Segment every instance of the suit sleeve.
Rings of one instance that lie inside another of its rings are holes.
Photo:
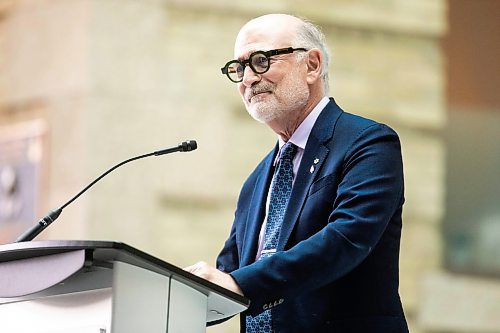
[[[226,241],[222,250],[218,256],[216,264],[217,269],[226,273],[231,272],[237,269],[239,265],[238,249],[236,241],[236,236],[235,225],[233,225],[228,239]]]
[[[252,303],[248,311],[252,315],[262,312],[270,302],[285,303],[290,298],[330,284],[350,272],[366,258],[377,244],[396,210],[403,204],[403,176],[400,144],[396,133],[385,125],[374,124],[361,131],[347,150],[343,162],[340,181],[335,196],[327,199],[332,203],[332,210],[325,227],[309,238],[288,249],[244,267],[235,270],[230,273]],[[307,222],[299,219],[299,223]]]

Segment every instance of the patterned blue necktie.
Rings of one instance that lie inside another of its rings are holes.
[[[264,244],[262,253],[259,260],[263,258],[268,257],[274,254],[277,248],[279,235],[292,189],[293,181],[293,159],[297,151],[297,146],[288,141],[281,149],[278,165],[273,180],[271,187],[266,227],[264,237]],[[246,317],[246,333],[269,333],[273,332],[272,323],[272,315],[271,310],[267,310],[255,317],[249,316]]]

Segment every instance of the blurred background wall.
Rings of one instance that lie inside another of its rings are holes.
[[[60,206],[99,174],[124,159],[191,139],[198,140],[199,150],[134,162],[114,172],[63,212],[61,218],[37,238],[42,239],[96,239],[121,241],[182,267],[201,260],[213,263],[228,233],[239,189],[246,176],[276,141],[271,131],[248,116],[233,84],[220,74],[220,67],[233,56],[233,41],[240,27],[251,18],[268,12],[284,12],[307,17],[323,27],[333,56],[331,67],[331,94],[345,110],[388,123],[399,132],[403,145],[407,198],[402,242],[400,290],[412,333],[500,332],[500,163],[499,24],[500,2],[496,0],[329,0],[246,2],[219,0],[0,0],[0,243],[9,243],[50,209]],[[212,332],[237,332],[237,318],[207,331]]]

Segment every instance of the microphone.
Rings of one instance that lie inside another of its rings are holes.
[[[15,242],[23,242],[32,240],[52,223],[58,218],[64,208],[65,208],[74,201],[96,183],[112,171],[121,166],[132,161],[152,156],[158,156],[168,154],[175,152],[189,152],[197,149],[197,143],[194,139],[193,140],[185,141],[179,144],[175,147],[167,148],[150,153],[134,157],[121,162],[109,169],[97,178],[72,198],[59,208],[53,210],[41,219],[33,226],[17,238]]]

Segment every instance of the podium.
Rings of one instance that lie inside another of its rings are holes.
[[[233,316],[246,309],[250,303],[248,299],[191,274],[179,268],[123,243],[106,241],[35,241],[0,245],[0,332],[42,333],[130,333],[145,332],[152,333],[205,332],[207,323]]]

